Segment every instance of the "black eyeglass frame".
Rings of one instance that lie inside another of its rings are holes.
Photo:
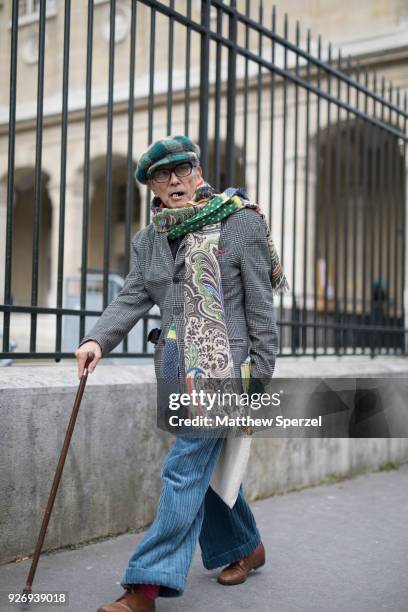
[[[170,179],[172,172],[175,172],[176,176],[180,178],[183,178],[192,174],[193,169],[199,165],[191,161],[186,160],[178,163],[172,168],[159,168],[153,171],[151,175],[149,176],[149,180],[159,183],[165,183]],[[187,174],[179,175],[176,170],[179,166],[184,166],[187,165],[191,168]],[[165,172],[169,173],[166,179],[160,181],[154,178],[155,174],[159,172]]]

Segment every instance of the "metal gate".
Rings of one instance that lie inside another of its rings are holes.
[[[1,358],[69,358],[99,311],[89,308],[86,299],[89,274],[100,274],[102,310],[109,304],[109,274],[127,275],[131,262],[131,238],[135,230],[149,223],[149,190],[140,191],[133,177],[138,157],[155,138],[183,132],[199,142],[204,176],[219,190],[231,185],[243,185],[267,216],[292,291],[275,302],[281,341],[280,355],[406,354],[406,184],[407,96],[352,57],[342,57],[341,53],[289,24],[285,15],[282,31],[278,31],[276,11],[268,2],[176,1],[132,0],[79,3],[29,0],[10,3],[9,24],[3,19],[2,34],[8,36],[9,90],[1,94],[9,112],[0,121],[0,245],[0,307],[3,337]],[[64,307],[64,285],[72,270],[78,274],[78,308]],[[79,334],[68,351],[63,336],[63,317],[74,317],[79,324]],[[118,356],[146,356],[148,319],[144,320],[140,348],[130,351],[126,337]],[[17,351],[9,350],[14,333],[17,337]],[[25,147],[31,137],[32,163]],[[40,319],[45,331],[37,333]]]

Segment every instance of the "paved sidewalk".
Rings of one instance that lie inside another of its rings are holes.
[[[267,564],[251,574],[245,584],[232,587],[221,586],[216,581],[218,570],[208,571],[203,568],[198,544],[185,594],[178,598],[158,598],[157,612],[200,612],[208,609],[214,612],[230,612],[234,610],[255,610],[265,612],[408,612],[408,463],[396,470],[373,473],[329,485],[315,487],[252,503],[252,507],[267,551]],[[65,607],[30,608],[37,610],[57,610],[73,612],[96,612],[98,605],[113,601],[122,591],[119,581],[128,558],[142,534],[128,534],[75,550],[69,550],[41,556],[34,585],[38,591],[69,591],[70,605]],[[30,561],[0,566],[1,612],[20,609],[5,603],[5,592],[20,592],[25,583]]]

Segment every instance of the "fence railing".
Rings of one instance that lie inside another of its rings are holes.
[[[1,307],[3,336],[1,357],[17,359],[70,357],[92,322],[110,302],[109,280],[112,273],[125,277],[129,271],[131,237],[138,228],[150,223],[150,191],[138,189],[133,176],[138,157],[154,139],[173,133],[185,132],[200,143],[203,175],[219,190],[231,185],[244,185],[252,199],[258,202],[266,213],[292,292],[275,302],[281,338],[281,355],[382,353],[407,354],[406,254],[407,95],[376,75],[375,62],[367,66],[312,37],[309,31],[303,36],[298,22],[292,33],[285,15],[282,32],[278,32],[275,8],[267,9],[267,3],[212,0],[176,2],[136,0],[118,4],[88,1],[72,11],[71,2],[51,3],[52,18],[47,18],[47,0],[40,0],[39,14],[34,17],[35,58],[24,64],[18,1],[12,3],[8,29],[10,74],[7,117],[0,116],[0,139],[8,145],[7,156],[0,155],[0,218],[1,222],[0,283],[4,292]],[[128,337],[114,357],[134,357],[148,354],[147,337],[149,316],[141,324],[140,344],[129,348]],[[89,272],[101,274],[100,309],[89,309]],[[64,287],[77,275],[78,297],[76,307],[66,307]],[[46,67],[50,61],[62,79],[55,85],[58,103],[52,102]],[[35,141],[33,161],[29,169],[20,151],[30,134]],[[80,66],[84,76],[77,100],[70,85],[71,73],[77,78]],[[64,337],[65,317],[73,317],[77,325],[72,337]],[[73,159],[73,143],[80,133],[82,159]],[[101,31],[106,32],[106,59],[102,61]],[[59,140],[57,155],[47,153],[54,139]],[[14,335],[17,339],[17,351],[9,350]],[[46,332],[37,335],[39,317]],[[46,44],[46,35],[61,43]],[[35,88],[21,87],[26,78]],[[27,103],[36,109],[27,117]],[[22,213],[28,204],[32,213]]]

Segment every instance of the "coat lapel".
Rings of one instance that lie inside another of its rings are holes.
[[[175,273],[177,274],[183,266],[185,262],[185,249],[186,237],[185,235],[180,243],[180,244],[176,254],[175,263]]]
[[[154,250],[157,250],[157,260],[162,262],[163,267],[167,268],[170,276],[172,277],[174,273],[174,267],[175,269],[174,261],[168,241],[166,233],[155,232]]]

